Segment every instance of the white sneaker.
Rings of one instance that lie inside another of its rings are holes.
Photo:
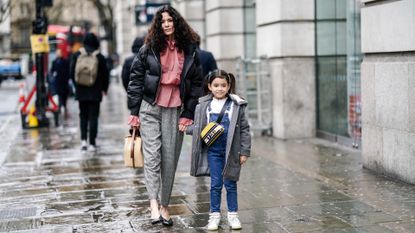
[[[86,151],[87,149],[87,141],[86,140],[82,140],[81,143],[81,149],[82,151]]]
[[[232,230],[238,230],[242,228],[241,223],[239,219],[238,214],[237,212],[229,212],[228,214],[228,218],[229,226],[230,226]]]
[[[97,148],[96,149],[96,145],[89,145],[88,150],[88,151],[92,152],[96,152]]]
[[[207,230],[211,231],[215,231],[218,230],[219,225],[221,216],[219,212],[214,212],[209,214],[209,219],[207,227]]]

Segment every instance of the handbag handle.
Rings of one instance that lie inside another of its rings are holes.
[[[137,135],[136,136],[137,129],[138,128],[134,126],[133,129],[132,134],[132,138],[130,148],[130,158],[132,159],[133,167],[135,167],[134,155],[135,139]]]

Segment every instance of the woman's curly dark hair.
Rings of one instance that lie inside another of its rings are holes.
[[[149,46],[159,53],[163,51],[167,46],[167,38],[164,34],[162,27],[162,13],[166,12],[173,18],[174,28],[174,40],[175,38],[177,48],[181,51],[186,50],[187,46],[192,43],[196,44],[200,43],[200,38],[198,34],[194,31],[180,14],[179,12],[169,5],[165,5],[160,7],[156,13],[148,30],[148,34],[145,39],[145,44]]]

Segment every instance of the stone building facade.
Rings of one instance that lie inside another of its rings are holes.
[[[364,55],[362,66],[362,92],[363,122],[362,153],[364,166],[375,171],[399,178],[407,182],[415,183],[415,70],[415,0],[391,1],[384,0],[380,1],[362,0],[362,51]]]
[[[254,57],[267,56],[270,62],[272,83],[273,136],[281,139],[302,138],[318,136],[361,149],[364,167],[415,184],[415,117],[415,95],[412,90],[415,84],[415,1],[411,0],[270,0],[231,0],[227,1],[213,0],[177,0],[172,2],[201,34],[204,40],[203,47],[213,52],[220,67],[231,71],[235,69],[235,56]]]
[[[97,11],[89,1],[78,1],[53,0],[53,7],[45,8],[49,19],[49,24],[72,25],[84,26],[85,24],[89,25],[91,31],[99,33],[99,20]],[[31,51],[30,44],[30,36],[32,33],[32,22],[35,18],[36,11],[35,6],[35,1],[31,0],[13,0],[11,3],[10,19],[11,35],[11,46],[10,48],[12,53],[28,53]]]

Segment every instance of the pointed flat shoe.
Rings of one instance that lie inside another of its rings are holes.
[[[162,224],[162,225],[167,226],[173,226],[173,222],[172,218],[168,219],[168,220],[164,218],[160,215],[160,218],[159,218]]]
[[[151,224],[153,225],[157,224],[161,222],[161,217],[162,219],[161,214],[158,218],[152,219],[151,220]]]

